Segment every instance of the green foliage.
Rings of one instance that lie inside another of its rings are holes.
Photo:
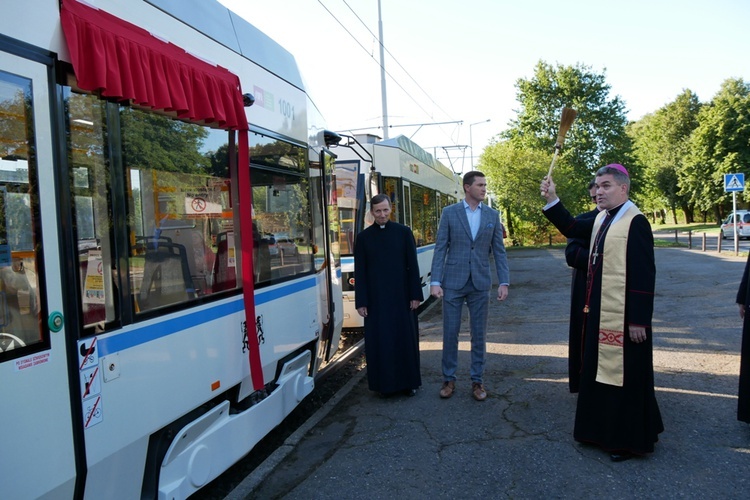
[[[16,88],[8,83],[8,89],[6,89],[0,104],[0,136],[3,140],[0,144],[0,157],[11,159],[23,159],[28,160],[30,157],[28,136],[30,128],[30,120],[32,120],[30,86],[26,88],[20,86]]]
[[[516,144],[551,153],[557,137],[560,123],[560,112],[563,107],[572,107],[578,114],[566,137],[562,156],[572,168],[580,184],[585,185],[599,167],[609,163],[629,164],[630,141],[624,129],[627,123],[624,103],[619,96],[610,97],[610,85],[606,83],[605,75],[594,73],[591,68],[580,64],[574,66],[550,65],[540,60],[535,68],[534,75],[530,80],[520,79],[516,82],[518,100],[521,104],[517,119],[511,122],[511,128],[502,135]]]
[[[152,113],[144,113],[132,108],[123,107],[120,112],[123,135],[123,150],[128,168],[150,169],[168,172],[197,173],[208,173],[211,162],[199,151],[208,133],[203,127]]]
[[[741,79],[728,79],[723,83],[721,88],[711,102],[703,107],[698,116],[699,124],[690,137],[690,157],[681,171],[684,191],[701,211],[708,211],[713,209],[717,220],[721,217],[720,205],[727,203],[731,196],[723,192],[723,175],[727,173],[749,173],[750,157],[750,86]]]
[[[539,187],[541,179],[547,174],[551,158],[546,152],[515,145],[510,140],[493,144],[486,149],[482,157],[483,171],[490,180],[490,187],[495,200],[502,209],[504,221],[515,245],[537,244],[547,242],[551,234],[557,233],[541,212],[546,201],[540,195]],[[557,166],[553,177],[558,180],[557,190],[561,198],[571,201],[565,205],[574,213],[591,209],[590,203],[586,204],[580,193],[586,193],[585,188],[571,181],[571,166],[564,164]]]
[[[573,214],[589,210],[591,206],[586,187],[598,168],[609,163],[620,163],[630,166],[630,139],[625,131],[626,122],[625,106],[619,96],[612,97],[604,75],[595,73],[588,66],[553,66],[540,60],[531,79],[519,79],[516,84],[518,100],[521,104],[517,119],[512,121],[508,130],[482,153],[480,164],[490,181],[492,191],[502,208],[510,236],[516,244],[540,243],[548,240],[550,234],[557,234],[542,215],[544,199],[540,197],[539,184],[548,171],[560,124],[560,115],[562,107],[572,107],[579,113],[566,136],[564,147],[553,175],[560,196]],[[637,179],[638,173],[631,168],[631,176]]]
[[[210,163],[209,174],[212,176],[227,179],[230,177],[229,170],[229,149],[228,144],[223,144],[214,152],[210,152],[208,155]]]
[[[657,211],[667,207],[671,212],[675,221],[677,208],[682,208],[688,218],[692,220],[692,199],[680,188],[681,180],[680,173],[685,167],[689,151],[689,140],[692,133],[698,125],[698,116],[701,105],[696,95],[689,90],[685,90],[673,102],[629,125],[627,131],[632,140],[635,162],[643,173],[643,187],[639,201],[640,208],[645,211]]]

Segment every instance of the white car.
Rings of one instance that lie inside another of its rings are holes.
[[[750,211],[744,210],[739,210],[736,212],[737,216],[737,234],[739,238],[750,238]],[[723,239],[734,238],[734,213],[731,213],[721,225],[721,234]]]

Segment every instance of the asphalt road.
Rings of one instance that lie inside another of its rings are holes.
[[[482,404],[471,399],[468,372],[468,333],[461,336],[457,393],[449,400],[440,400],[441,309],[439,304],[419,321],[423,387],[415,397],[379,398],[368,390],[365,378],[355,378],[340,395],[287,445],[230,494],[228,498],[344,499],[457,498],[747,498],[750,491],[750,425],[736,421],[736,399],[741,329],[739,315],[734,301],[745,259],[731,254],[674,248],[656,248],[657,281],[654,323],[654,356],[657,397],[666,428],[651,456],[614,464],[603,450],[574,442],[572,433],[576,396],[567,391],[567,329],[570,277],[562,249],[514,249],[509,252],[512,285],[508,301],[491,304],[485,380],[490,397]]]

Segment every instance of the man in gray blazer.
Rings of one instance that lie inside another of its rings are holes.
[[[458,361],[458,339],[463,302],[467,303],[470,316],[471,344],[471,364],[472,396],[478,401],[484,401],[487,396],[483,383],[486,343],[485,339],[489,302],[489,293],[492,287],[489,258],[491,252],[494,258],[498,281],[497,300],[502,301],[508,297],[509,271],[503,239],[503,231],[498,212],[482,202],[486,196],[487,186],[484,174],[478,171],[470,171],[463,176],[465,199],[443,209],[437,236],[431,270],[431,295],[437,298],[443,298],[443,343],[442,364],[443,384],[440,391],[440,398],[450,398],[455,390],[456,372]]]

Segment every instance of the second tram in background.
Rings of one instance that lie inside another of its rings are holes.
[[[355,309],[354,274],[354,243],[356,234],[371,224],[372,220],[369,210],[369,199],[380,192],[389,196],[392,205],[391,220],[407,225],[411,228],[416,241],[421,280],[425,299],[429,298],[430,271],[439,221],[442,209],[464,197],[461,176],[453,172],[414,142],[402,135],[390,139],[379,141],[377,136],[367,134],[354,136],[359,147],[335,150],[337,157],[336,168],[337,201],[339,209],[341,261],[342,265],[344,309],[344,329],[351,330],[363,328],[364,322]]]

